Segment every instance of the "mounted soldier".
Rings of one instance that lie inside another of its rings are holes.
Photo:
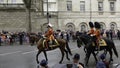
[[[88,33],[86,34],[91,35],[93,35],[95,31],[94,28],[94,26],[92,22],[89,22],[90,29]]]
[[[100,28],[101,28],[99,23],[97,22],[94,23],[95,27],[95,31],[93,35],[95,37],[94,41],[96,46],[97,46],[98,50],[100,49],[99,42],[101,38],[100,35]]]
[[[53,28],[52,29],[53,25],[49,23],[47,27],[48,29],[45,35],[46,38],[47,36],[45,44],[48,50],[49,46],[50,45],[55,45],[57,44],[54,44],[58,42],[55,40]]]

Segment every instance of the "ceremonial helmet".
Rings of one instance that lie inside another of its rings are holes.
[[[101,27],[99,23],[97,22],[94,23],[95,27],[95,28],[100,29]]]
[[[92,22],[89,22],[90,29],[91,28],[95,27],[94,26]]]
[[[54,26],[50,23],[48,23],[48,27],[52,27]]]

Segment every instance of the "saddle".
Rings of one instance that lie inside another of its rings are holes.
[[[46,48],[46,41],[48,45],[47,46],[51,49],[54,47],[59,46],[59,44],[57,40],[55,38],[55,40],[51,42],[46,40],[45,38],[43,41],[43,47]]]
[[[99,46],[107,46],[107,45],[104,39],[100,39],[102,40],[99,40],[98,44],[99,42]],[[92,44],[94,45],[92,46],[96,46],[94,42]]]

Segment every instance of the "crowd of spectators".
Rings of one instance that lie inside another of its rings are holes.
[[[11,45],[15,43],[19,43],[21,45],[24,43],[29,44],[29,33],[22,31],[24,32],[13,32],[3,31],[1,32],[0,33],[0,46],[2,44],[6,44]],[[75,41],[77,36],[81,33],[86,33],[88,32],[84,32],[76,31],[77,32],[72,31],[68,31],[56,30],[54,33],[55,38],[59,38],[64,39],[69,42],[71,40],[74,42]],[[112,40],[115,38],[120,40],[120,32],[118,29],[116,32],[112,30],[102,30],[101,33],[101,37],[105,37]],[[37,33],[32,33],[35,35],[41,38],[41,36],[45,33],[39,32]]]

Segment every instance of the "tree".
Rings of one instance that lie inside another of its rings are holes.
[[[23,0],[24,3],[26,8],[26,11],[28,15],[27,14],[28,19],[27,17],[28,21],[28,32],[31,32],[32,29],[31,24],[31,0]]]

